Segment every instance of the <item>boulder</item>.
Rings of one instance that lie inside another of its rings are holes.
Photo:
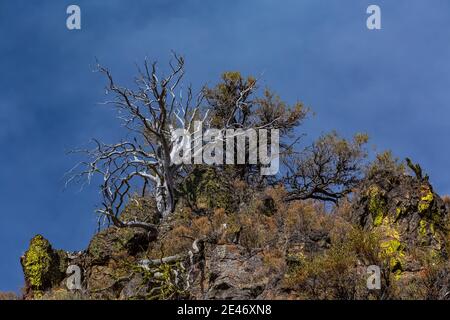
[[[191,292],[196,299],[223,299],[244,300],[257,298],[264,290],[269,280],[270,272],[269,267],[264,262],[263,256],[261,251],[250,252],[240,245],[228,244],[226,245],[218,245],[211,248],[205,253],[205,259],[204,270],[198,273]]]
[[[66,269],[68,264],[68,260],[66,252],[59,250],[54,250],[51,245],[50,242],[41,235],[37,235],[32,238],[28,249],[21,258],[21,263],[26,281],[25,290],[25,297],[30,297],[39,298],[47,290],[58,285],[64,278],[66,274]]]
[[[394,175],[380,172],[365,180],[358,193],[353,206],[352,221],[367,230],[377,230],[381,235],[382,239],[381,248],[390,256],[395,256],[391,261],[391,267],[393,271],[401,271],[417,269],[409,255],[412,250],[421,250],[430,256],[436,256],[447,257],[445,242],[447,211],[444,202],[434,191],[428,180],[404,174]]]
[[[102,265],[107,264],[108,260],[113,257],[128,256],[133,256],[139,253],[144,252],[147,250],[149,242],[148,234],[145,230],[137,228],[124,228],[110,227],[96,234],[92,239],[87,250],[87,261],[89,265]]]

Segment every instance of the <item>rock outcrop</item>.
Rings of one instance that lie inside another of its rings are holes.
[[[364,182],[359,192],[353,208],[353,221],[367,230],[378,230],[384,239],[382,244],[386,251],[397,253],[397,258],[391,261],[391,268],[398,271],[417,270],[418,266],[410,255],[419,250],[431,256],[436,255],[447,259],[446,237],[447,233],[446,229],[447,211],[445,204],[439,195],[434,192],[432,187],[428,180],[408,175],[395,175],[378,172]]]
[[[232,299],[245,300],[258,298],[265,289],[267,285],[271,275],[269,267],[264,262],[264,258],[261,250],[250,252],[241,246],[232,244],[227,245],[219,245],[209,248],[205,256],[205,262],[204,266],[197,266],[197,272],[191,292],[193,297],[197,299]]]
[[[48,240],[39,234],[33,238],[28,249],[21,259],[25,277],[25,299],[34,299],[278,299],[329,298],[345,299],[370,298],[380,299],[421,297],[442,299],[450,296],[448,269],[448,211],[443,200],[434,190],[427,177],[422,177],[419,169],[415,176],[399,173],[377,171],[366,177],[350,199],[332,213],[325,212],[321,204],[313,201],[283,202],[284,190],[275,188],[258,194],[226,209],[221,207],[221,202],[203,203],[203,192],[220,192],[209,187],[199,188],[194,203],[183,203],[172,216],[159,222],[154,209],[154,202],[143,197],[129,203],[123,213],[125,221],[139,220],[158,225],[158,236],[143,229],[111,226],[98,232],[91,240],[86,250],[74,253],[53,249]],[[379,265],[383,273],[383,291],[369,291],[365,286],[366,268],[373,264]],[[81,269],[79,290],[68,290],[66,269],[73,264]]]
[[[44,292],[56,286],[58,286],[65,276],[67,261],[68,260],[66,252],[59,250],[54,250],[48,240],[41,235],[36,235],[30,242],[29,248],[21,258],[21,263],[25,278],[25,296],[30,298],[41,297]]]

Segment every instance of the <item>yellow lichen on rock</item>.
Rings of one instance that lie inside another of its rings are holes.
[[[428,185],[423,185],[421,188],[420,193],[421,197],[418,206],[418,212],[421,214],[425,212],[430,208],[432,203],[434,199],[434,197],[433,193],[431,189]]]
[[[401,238],[399,233],[393,225],[392,221],[387,217],[383,221],[381,229],[382,234],[385,240],[381,241],[380,245],[381,251],[380,255],[382,259],[387,259],[389,262],[389,268],[398,278],[401,274],[403,269],[403,262],[405,255],[404,251],[404,247],[401,241]]]
[[[374,185],[369,188],[368,193],[369,200],[368,205],[369,212],[371,213],[373,221],[373,226],[378,226],[382,224],[385,213],[385,203],[381,195],[381,191],[379,190],[378,186]]]
[[[51,258],[50,253],[51,247],[49,242],[41,235],[37,235],[30,241],[30,246],[27,252],[25,253],[23,261],[23,265],[25,276],[30,285],[32,289],[36,291],[36,295],[38,296],[39,292],[42,288],[44,284],[46,274],[50,271],[51,263]]]

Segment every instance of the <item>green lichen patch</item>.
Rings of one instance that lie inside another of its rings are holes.
[[[388,216],[383,220],[382,227],[379,229],[383,239],[380,243],[380,258],[388,262],[389,268],[396,276],[400,276],[404,268],[405,252],[405,244],[402,242],[400,234],[396,227],[396,224],[391,221]]]
[[[44,286],[46,274],[50,271],[51,261],[51,246],[49,242],[41,235],[36,235],[31,241],[28,251],[25,254],[23,264],[25,276],[33,290],[41,290]]]
[[[434,196],[430,186],[426,185],[422,185],[421,187],[420,194],[420,200],[418,206],[418,211],[420,214],[424,214],[426,212],[431,208],[434,198]]]
[[[400,240],[396,239],[392,239],[382,242],[381,245],[382,253],[382,257],[388,259],[391,272],[398,275],[403,271],[403,260],[405,256],[404,248]]]
[[[140,266],[135,266],[134,270],[141,273],[143,277],[143,281],[142,285],[145,285],[149,287],[149,291],[145,297],[146,300],[161,300],[187,298],[188,294],[184,286],[185,284],[183,280],[186,270],[181,262],[174,263],[165,263],[150,269],[147,269]]]
[[[368,205],[368,209],[372,217],[374,226],[379,226],[382,224],[385,214],[386,208],[386,204],[381,191],[378,186],[374,185],[368,189],[367,195],[369,198]]]
[[[45,289],[61,281],[65,273],[67,261],[67,256],[65,252],[61,250],[53,250],[48,240],[41,235],[36,235],[30,242],[29,248],[24,255],[21,262],[23,267],[25,277],[28,285],[33,292],[35,298],[39,298]]]
[[[397,220],[404,216],[409,212],[408,208],[403,205],[400,205],[395,208],[395,220]]]
[[[419,234],[420,236],[425,237],[427,234],[427,230],[428,222],[425,220],[423,219],[419,221],[419,230],[418,228]]]

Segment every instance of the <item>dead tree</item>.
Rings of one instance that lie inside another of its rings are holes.
[[[184,59],[174,54],[175,64],[170,63],[170,75],[160,78],[157,74],[156,63],[149,64],[146,60],[142,69],[138,68],[138,75],[135,79],[135,88],[128,88],[116,84],[110,71],[105,67],[98,65],[98,71],[106,76],[108,81],[107,92],[113,94],[114,100],[105,102],[117,107],[120,118],[128,132],[129,139],[115,144],[106,144],[94,139],[95,148],[90,150],[84,150],[90,159],[80,164],[83,169],[68,180],[86,178],[89,183],[94,175],[98,175],[102,178],[101,191],[103,200],[102,205],[97,211],[110,222],[119,227],[127,226],[154,229],[154,226],[140,221],[124,222],[119,218],[124,206],[132,196],[133,192],[138,192],[143,195],[152,190],[156,200],[157,209],[161,217],[165,217],[174,211],[176,201],[175,196],[176,183],[182,169],[183,164],[174,164],[171,160],[171,155],[180,151],[184,144],[173,140],[173,134],[176,129],[183,129],[193,133],[193,120],[200,121],[207,119],[200,114],[201,94],[194,96],[191,89],[187,89],[187,93],[184,98],[179,86],[184,74]]]
[[[128,132],[127,139],[114,144],[107,144],[94,139],[95,148],[85,151],[90,160],[81,163],[82,170],[71,177],[69,181],[87,178],[88,183],[95,176],[101,176],[102,207],[96,210],[110,222],[120,227],[129,226],[150,229],[154,227],[140,221],[126,222],[120,219],[121,212],[132,196],[137,193],[143,196],[149,191],[153,192],[156,202],[157,210],[161,217],[166,217],[175,210],[177,187],[193,166],[189,161],[180,163],[172,160],[189,151],[190,161],[202,155],[207,142],[197,140],[213,125],[219,133],[209,147],[216,143],[224,145],[223,137],[246,139],[243,133],[247,129],[278,129],[282,135],[287,135],[305,118],[307,111],[300,102],[289,107],[276,96],[266,90],[263,97],[255,97],[256,80],[252,78],[243,79],[239,73],[226,73],[223,77],[223,82],[212,89],[203,88],[196,96],[189,87],[184,97],[179,87],[184,74],[184,59],[174,54],[175,64],[170,63],[170,74],[162,78],[157,74],[156,63],[149,64],[146,60],[142,69],[138,68],[138,75],[133,88],[121,86],[115,82],[110,70],[98,64],[97,70],[108,78],[107,92],[112,94],[114,99],[105,103],[117,106],[119,116]],[[239,152],[245,160],[250,158],[250,140],[248,146],[239,151],[237,143],[230,150],[236,158]],[[270,158],[276,158],[278,152],[271,153]],[[255,143],[251,150],[253,151],[259,144]],[[253,167],[244,163],[243,168]]]
[[[366,152],[364,148],[368,138],[365,134],[356,135],[352,141],[348,141],[339,137],[336,133],[332,133],[321,137],[308,148],[299,153],[295,153],[285,159],[286,171],[283,181],[289,190],[285,201],[313,199],[324,201],[328,201],[336,204],[338,200],[350,193],[355,186],[359,183],[363,169],[362,162],[366,156]]]

